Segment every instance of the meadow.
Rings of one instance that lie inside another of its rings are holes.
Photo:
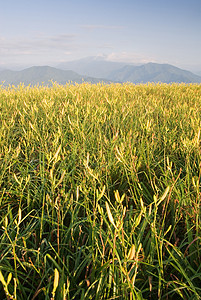
[[[183,299],[188,300],[201,299],[201,129],[201,84],[154,84],[140,85],[126,84],[94,85],[86,83],[62,86],[55,83],[52,87],[39,86],[31,87],[19,86],[0,89],[0,299],[64,299],[123,299]]]

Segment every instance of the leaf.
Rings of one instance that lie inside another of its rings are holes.
[[[54,281],[52,294],[53,298],[54,298],[56,290],[58,286],[59,280],[59,272],[57,268],[55,268],[54,273]]]
[[[63,180],[66,173],[66,170],[64,170],[58,182],[55,187],[55,189],[61,184]]]
[[[136,253],[135,249],[136,251],[135,246],[133,243],[129,251],[128,256],[128,260],[133,260],[135,256],[135,251]]]
[[[3,286],[7,286],[7,285],[3,276],[2,272],[0,270],[0,280]]]
[[[160,200],[163,201],[166,197],[170,189],[170,187],[168,186],[165,191]]]
[[[12,278],[12,273],[9,273],[7,280],[7,286],[8,286]]]
[[[106,209],[109,220],[114,227],[116,228],[116,226],[114,222],[113,216],[112,216],[108,202],[106,202]]]

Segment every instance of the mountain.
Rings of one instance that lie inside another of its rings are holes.
[[[10,84],[16,86],[23,82],[26,85],[30,85],[28,84],[35,85],[40,84],[49,85],[51,84],[51,80],[60,84],[65,84],[68,82],[78,83],[82,83],[83,81],[93,83],[103,82],[108,83],[110,82],[106,80],[94,78],[80,75],[73,71],[66,70],[62,70],[55,68],[47,66],[35,66],[23,70],[21,71],[14,71],[8,70],[0,71],[0,83],[4,82],[5,87],[6,86]]]
[[[164,64],[148,63],[140,66],[132,65],[127,65],[122,63],[110,62],[100,59],[86,58],[88,59],[76,61],[69,63],[68,67],[74,70],[62,70],[57,68],[46,66],[38,66],[32,67],[19,71],[4,70],[0,71],[0,85],[3,81],[3,86],[12,85],[18,86],[20,83],[35,85],[40,84],[51,85],[51,80],[60,84],[65,84],[69,82],[75,83],[82,83],[83,81],[93,83],[104,82],[102,83],[121,82],[131,82],[137,84],[137,83],[158,82],[170,83],[174,82],[179,83],[183,82],[186,83],[201,83],[201,76],[195,74],[168,64]],[[81,74],[86,73],[82,76],[76,72],[79,68]],[[91,77],[93,73],[95,77]],[[101,79],[106,78],[108,79]]]
[[[115,81],[126,82],[138,83],[157,82],[171,83],[173,82],[182,83],[180,82],[187,83],[201,83],[201,76],[196,75],[189,71],[183,70],[174,66],[167,64],[148,63],[144,65],[138,66],[127,65],[119,69],[114,71],[109,74],[108,79]]]
[[[87,57],[82,59],[61,63],[56,66],[61,69],[68,70],[72,70],[80,74],[98,78],[108,78],[109,74],[125,66],[125,63],[121,62],[118,62],[108,61],[103,58],[104,57],[98,56]]]
[[[87,57],[87,58],[59,64],[58,67],[62,69],[70,69],[81,74],[96,77],[106,78],[109,80],[120,82],[145,83],[150,82],[159,82],[170,83],[174,82],[181,83],[179,82],[190,83],[201,83],[201,76],[195,74],[189,71],[183,70],[174,66],[167,64],[148,63],[141,65],[128,64],[121,62],[114,62],[106,60],[102,57]]]
[[[0,67],[0,72],[1,72],[7,69]]]

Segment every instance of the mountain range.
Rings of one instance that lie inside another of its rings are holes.
[[[189,71],[183,70],[174,66],[167,64],[148,63],[140,66],[135,66],[127,65],[116,71],[110,74],[109,78],[114,81],[122,81],[120,82],[128,81],[134,83],[143,83],[152,82],[156,83],[159,82],[170,83],[174,82],[179,83],[201,83],[201,76],[195,75]]]
[[[96,83],[100,82],[109,83],[109,80],[100,79],[94,78],[87,76],[83,76],[71,70],[63,70],[56,68],[48,66],[32,66],[34,67],[27,68],[23,70],[19,71],[6,70],[0,71],[0,84],[2,81],[4,86],[12,85],[16,86],[23,82],[26,86],[30,84],[33,85],[41,84],[46,85],[51,85],[51,81],[56,82],[60,84],[64,84],[72,82],[75,83],[82,83],[83,81],[92,83]]]
[[[131,82],[136,84],[141,83],[153,82],[155,83],[159,82],[170,83],[174,82],[179,83],[201,83],[201,76],[195,74],[189,71],[181,69],[172,65],[167,64],[149,63],[138,65],[128,64],[121,62],[116,62],[108,61],[102,58],[90,57],[84,59],[61,63],[55,67],[45,66],[38,66],[30,67],[20,71],[6,70],[0,70],[0,83],[3,83],[3,86],[12,85],[16,86],[21,83],[34,85],[41,84],[50,85],[52,81],[61,84],[66,84],[67,82],[78,83],[86,82],[95,83],[101,82],[105,83],[116,82]]]
[[[104,58],[100,57],[95,57],[91,56],[93,57],[88,57],[81,59],[67,62],[61,63],[57,65],[58,68],[68,70],[72,70],[80,74],[89,76],[97,78],[108,78],[110,77],[110,73],[118,70],[126,65],[125,63],[121,62],[116,62],[105,60]]]

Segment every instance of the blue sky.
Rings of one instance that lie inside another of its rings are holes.
[[[90,56],[103,56],[109,60],[136,63],[156,62],[161,63],[168,63],[195,71],[201,71],[201,0],[107,0],[84,0],[70,0],[3,0],[0,7],[0,68],[7,66],[27,65],[54,65],[58,63]]]

